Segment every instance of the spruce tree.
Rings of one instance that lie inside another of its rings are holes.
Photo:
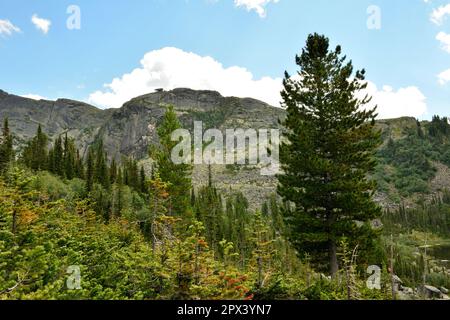
[[[85,171],[83,161],[80,155],[80,153],[78,149],[76,150],[75,169],[75,177],[81,179],[85,179]]]
[[[47,135],[43,132],[41,125],[38,126],[38,127],[35,144],[34,147],[35,148],[34,169],[38,170],[42,170],[46,169],[47,164],[48,146],[48,139]]]
[[[112,185],[113,184],[117,182],[117,165],[115,159],[113,158],[111,162],[109,173],[110,177],[110,181]]]
[[[21,157],[21,161],[27,166],[32,169],[37,171],[42,170],[48,169],[48,138],[46,134],[42,130],[41,125],[39,125],[37,131],[36,136],[32,140],[28,142],[22,153]]]
[[[138,168],[136,160],[132,159],[130,159],[129,165],[129,171],[128,175],[130,187],[131,187],[136,190],[139,190],[139,175]]]
[[[99,140],[96,146],[95,151],[95,176],[94,180],[100,184],[106,189],[110,189],[110,175],[108,166],[107,162],[107,158],[103,145],[103,141]]]
[[[116,180],[117,186],[117,215],[120,217],[123,209],[124,198],[123,200],[123,179],[122,170],[120,167],[117,172],[117,182]]]
[[[191,198],[196,219],[201,222],[202,222],[205,227],[205,234],[208,242],[215,252],[219,252],[219,242],[224,239],[226,235],[224,230],[225,220],[223,205],[223,199],[215,186],[211,185],[212,186],[205,186],[199,189],[197,197],[193,192]]]
[[[140,188],[140,192],[143,192],[141,193],[145,194],[147,193],[146,178],[145,171],[143,166],[141,166],[140,173],[139,184]]]
[[[69,139],[66,132],[64,140],[64,152],[63,156],[64,162],[64,172],[65,176],[68,180],[72,180],[75,176],[75,158],[76,148],[73,139]]]
[[[282,94],[283,104],[287,111],[287,117],[283,124],[287,131],[280,148],[280,158],[282,165],[282,174],[278,175],[279,183],[278,191],[285,201],[292,203],[294,208],[285,212],[290,229],[290,239],[299,252],[309,253],[319,262],[327,262],[331,274],[335,275],[338,270],[337,247],[344,236],[355,244],[360,240],[375,237],[375,232],[367,226],[369,221],[380,215],[380,209],[372,199],[377,185],[366,177],[375,167],[374,154],[380,142],[380,133],[374,129],[377,108],[371,109],[366,107],[371,98],[366,95],[361,100],[357,94],[366,87],[364,70],[354,73],[352,62],[347,62],[338,45],[335,50],[330,49],[329,39],[321,35],[315,34],[309,36],[301,55],[296,57],[296,62],[300,69],[298,76],[293,78],[286,72]]]
[[[86,189],[87,193],[91,192],[93,189],[93,187],[95,179],[95,159],[94,150],[93,152],[92,147],[90,148],[89,148],[87,157],[86,162]]]
[[[53,150],[54,166],[54,173],[60,176],[60,177],[64,177],[64,150],[62,145],[62,141],[61,137],[57,137],[55,141]]]
[[[55,162],[54,149],[52,148],[48,151],[47,164],[47,170],[52,173],[55,174],[56,174],[56,167]]]
[[[169,215],[175,215],[182,216],[187,213],[190,206],[191,174],[191,165],[185,164],[175,164],[171,159],[171,151],[179,142],[171,140],[171,134],[176,130],[181,128],[181,125],[172,106],[168,106],[162,122],[157,130],[160,142],[160,148],[151,151],[151,156],[156,160],[156,170],[163,182],[168,184],[167,190],[170,197],[168,203],[168,211]]]
[[[13,146],[13,139],[10,131],[9,126],[8,118],[5,118],[4,120],[1,139],[0,142],[0,173],[3,173],[7,168],[9,164],[13,159],[14,155]]]

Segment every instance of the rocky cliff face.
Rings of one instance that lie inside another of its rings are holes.
[[[104,145],[109,157],[118,159],[122,156],[131,156],[142,160],[144,164],[148,163],[148,146],[158,141],[156,129],[162,119],[167,105],[173,105],[184,127],[188,129],[193,128],[194,121],[202,121],[204,129],[213,128],[223,129],[248,128],[279,128],[279,118],[284,117],[284,111],[257,100],[248,98],[225,97],[214,91],[198,91],[180,88],[170,91],[156,92],[135,98],[125,104],[119,109],[101,110],[85,103],[63,99],[55,101],[37,101],[13,95],[0,91],[0,120],[8,116],[10,125],[16,137],[16,145],[20,148],[28,140],[34,136],[39,123],[52,142],[58,135],[67,133],[69,137],[73,137],[84,154],[91,143],[100,138],[104,140]],[[250,198],[262,198],[274,191],[275,179],[261,176],[258,168],[250,166],[240,168],[236,167],[214,166],[214,180],[222,190],[232,189],[242,191]],[[208,175],[206,166],[201,165],[195,167],[193,175],[194,183],[198,186],[206,183]]]
[[[64,99],[53,101],[42,100],[38,101],[17,96],[0,91],[0,119],[9,118],[10,125],[16,139],[16,143],[19,148],[28,140],[34,136],[39,123],[52,140],[57,136],[66,133],[77,140],[83,151],[94,139],[100,127],[109,120],[111,114],[111,110],[100,110],[92,106],[81,102]]]
[[[34,136],[39,123],[52,140],[59,135],[66,133],[71,137],[75,138],[82,150],[86,149],[95,139],[102,138],[109,156],[118,158],[122,155],[133,156],[139,159],[144,158],[147,153],[147,146],[157,140],[155,128],[161,120],[167,105],[173,105],[186,129],[192,127],[194,121],[203,121],[205,127],[224,128],[271,128],[278,127],[278,119],[284,112],[280,109],[272,107],[262,102],[252,99],[229,98],[221,96],[218,92],[210,91],[196,91],[188,89],[176,89],[168,92],[158,92],[138,97],[128,102],[120,109],[101,110],[82,102],[64,99],[53,101],[42,100],[38,101],[13,95],[0,90],[0,118],[9,117],[11,127],[17,138],[17,144],[20,145]]]
[[[262,102],[252,99],[227,98],[214,91],[196,91],[188,89],[176,89],[168,92],[158,92],[138,97],[128,102],[121,108],[113,111],[110,119],[103,124],[99,131],[99,137],[103,138],[109,154],[116,156],[123,155],[132,155],[137,158],[144,158],[147,153],[147,146],[157,140],[155,129],[161,121],[167,105],[173,105],[184,127],[188,129],[193,128],[194,121],[202,121],[205,128],[217,128],[221,129],[228,128],[277,128],[279,119],[285,111],[270,106]]]
[[[79,147],[84,154],[88,147],[97,139],[102,139],[109,157],[119,159],[123,156],[132,156],[141,161],[148,169],[151,162],[148,158],[148,146],[158,142],[156,129],[162,119],[167,105],[173,105],[185,129],[192,129],[195,121],[202,121],[204,128],[232,129],[241,128],[265,129],[280,128],[279,119],[285,118],[285,111],[250,98],[245,99],[221,96],[217,91],[198,91],[181,88],[170,91],[157,92],[134,98],[118,109],[101,110],[82,102],[63,99],[55,101],[37,101],[9,94],[0,90],[0,122],[5,117],[9,118],[11,128],[16,137],[16,144],[18,148],[35,135],[39,123],[52,141],[59,135],[66,133],[77,141]],[[255,166],[212,166],[214,183],[224,191],[242,191],[253,205],[259,206],[265,197],[276,191],[276,178],[261,176],[259,168]],[[389,137],[395,141],[403,139],[418,128],[414,118],[401,118],[398,119],[378,121],[378,127],[383,131],[384,147]],[[437,170],[435,177],[429,181],[430,192],[435,193],[445,189],[450,189],[449,167],[426,154]],[[209,169],[203,164],[194,167],[193,180],[197,187],[207,183]],[[377,194],[377,201],[388,207],[392,202],[388,196],[396,193],[395,181],[390,181],[383,189],[388,190]],[[377,176],[382,176],[394,170],[393,166],[385,165]],[[414,148],[407,145],[403,148]],[[424,121],[423,126],[429,125]]]

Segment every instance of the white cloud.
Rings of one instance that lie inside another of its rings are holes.
[[[159,87],[168,90],[183,87],[201,90],[217,90],[224,96],[251,97],[264,101],[275,106],[279,106],[280,94],[282,87],[282,79],[266,77],[255,80],[251,72],[244,68],[235,66],[227,68],[217,61],[210,57],[203,57],[193,53],[186,52],[176,48],[170,47],[148,52],[141,61],[141,66],[118,78],[113,79],[111,83],[104,85],[105,90],[93,92],[89,97],[87,101],[100,107],[117,108],[134,97],[152,92]]]
[[[450,4],[446,4],[448,5],[438,7],[437,9],[433,10],[432,14],[431,15],[431,21],[437,25],[442,25],[446,17],[446,16],[450,15]]]
[[[256,11],[258,15],[262,18],[266,17],[267,12],[265,7],[270,3],[277,3],[281,0],[234,0],[234,3],[236,7],[245,7],[248,11],[252,11],[252,10]]]
[[[448,34],[444,32],[439,32],[436,38],[441,43],[443,50],[448,51],[446,52],[450,53],[450,34]]]
[[[51,25],[51,21],[46,19],[41,18],[36,14],[34,14],[31,19],[32,22],[38,30],[42,31],[46,35],[49,31]]]
[[[31,99],[39,101],[40,100],[49,100],[48,98],[35,94],[25,94],[27,95],[22,95],[22,97]]]
[[[422,92],[417,87],[413,86],[401,88],[396,91],[391,86],[383,86],[380,91],[373,82],[368,81],[368,85],[366,90],[369,95],[372,96],[372,102],[366,107],[371,107],[378,106],[377,111],[379,119],[387,119],[408,116],[419,118],[427,114],[427,107],[426,98]]]
[[[22,31],[8,20],[1,20],[0,18],[0,35],[7,35],[7,36],[11,35],[15,32],[17,33]]]
[[[253,74],[246,69],[238,66],[226,68],[219,62],[210,57],[203,57],[193,53],[189,53],[176,48],[169,47],[147,53],[141,61],[141,66],[120,77],[113,79],[111,83],[104,85],[105,89],[91,94],[88,99],[89,103],[106,108],[117,108],[134,97],[152,92],[159,87],[168,90],[181,87],[185,87],[200,90],[216,90],[225,96],[250,97],[264,101],[274,106],[280,106],[280,92],[282,88],[282,79],[266,77],[259,79],[254,79]],[[391,87],[385,86],[379,90],[374,83],[369,81],[367,91],[373,98],[370,108],[378,104],[379,118],[394,118],[404,116],[421,117],[427,113],[426,98],[417,87],[411,86],[395,90]]]
[[[449,69],[442,72],[438,75],[438,80],[439,84],[444,85],[450,82],[450,69]]]

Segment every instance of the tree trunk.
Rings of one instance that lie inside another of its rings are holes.
[[[332,278],[336,278],[335,277],[337,274],[339,269],[337,255],[337,248],[336,244],[334,240],[330,240],[329,243],[329,249],[330,267],[330,271]]]
[[[15,209],[13,210],[12,223],[12,232],[15,236],[16,233],[17,225],[17,213]]]

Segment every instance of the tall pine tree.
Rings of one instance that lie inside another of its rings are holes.
[[[175,164],[171,159],[171,150],[179,143],[176,141],[172,141],[171,136],[174,131],[181,128],[181,125],[172,106],[168,106],[162,122],[157,130],[160,141],[160,148],[151,151],[151,156],[156,160],[155,169],[162,181],[168,184],[167,190],[169,194],[168,209],[169,215],[183,216],[189,211],[190,203],[191,177],[191,165],[185,164]]]
[[[96,170],[95,165],[95,155],[92,147],[90,147],[88,151],[87,157],[86,160],[86,172],[85,177],[86,175],[86,192],[89,193],[93,190],[93,186],[95,181]]]
[[[8,118],[5,118],[3,124],[2,135],[0,139],[0,173],[3,173],[7,168],[9,164],[13,159],[14,154],[13,147],[13,140],[9,127]]]
[[[375,237],[375,233],[369,226],[369,221],[380,215],[380,209],[374,202],[372,198],[376,185],[366,177],[375,168],[374,154],[380,142],[380,133],[374,129],[376,114],[376,110],[365,108],[371,98],[366,95],[361,99],[356,98],[357,94],[367,86],[364,82],[365,70],[354,72],[352,62],[346,62],[346,57],[342,55],[340,45],[333,51],[329,45],[329,39],[321,35],[315,34],[309,36],[301,55],[296,57],[296,62],[300,69],[297,77],[293,78],[286,72],[282,94],[287,113],[287,117],[283,123],[287,132],[280,150],[280,157],[283,173],[279,175],[278,193],[286,200],[293,204],[294,209],[284,212],[289,222],[291,240],[299,252],[309,253],[319,262],[326,262],[333,276],[338,272],[337,247],[344,235],[355,244],[364,239]]]
[[[28,142],[27,146],[25,147],[21,158],[23,163],[30,168],[34,170],[44,170],[48,168],[48,138],[46,134],[42,130],[41,124],[40,126],[39,124],[36,135],[32,140]]]
[[[105,189],[109,189],[110,187],[110,174],[107,162],[107,158],[103,145],[103,141],[99,140],[96,145],[95,148],[95,157],[96,155],[95,164],[95,182],[96,182],[102,185]]]
[[[75,176],[75,167],[76,149],[75,144],[73,139],[69,139],[66,132],[64,139],[64,151],[63,155],[64,163],[64,167],[65,177],[69,180],[73,179]]]

